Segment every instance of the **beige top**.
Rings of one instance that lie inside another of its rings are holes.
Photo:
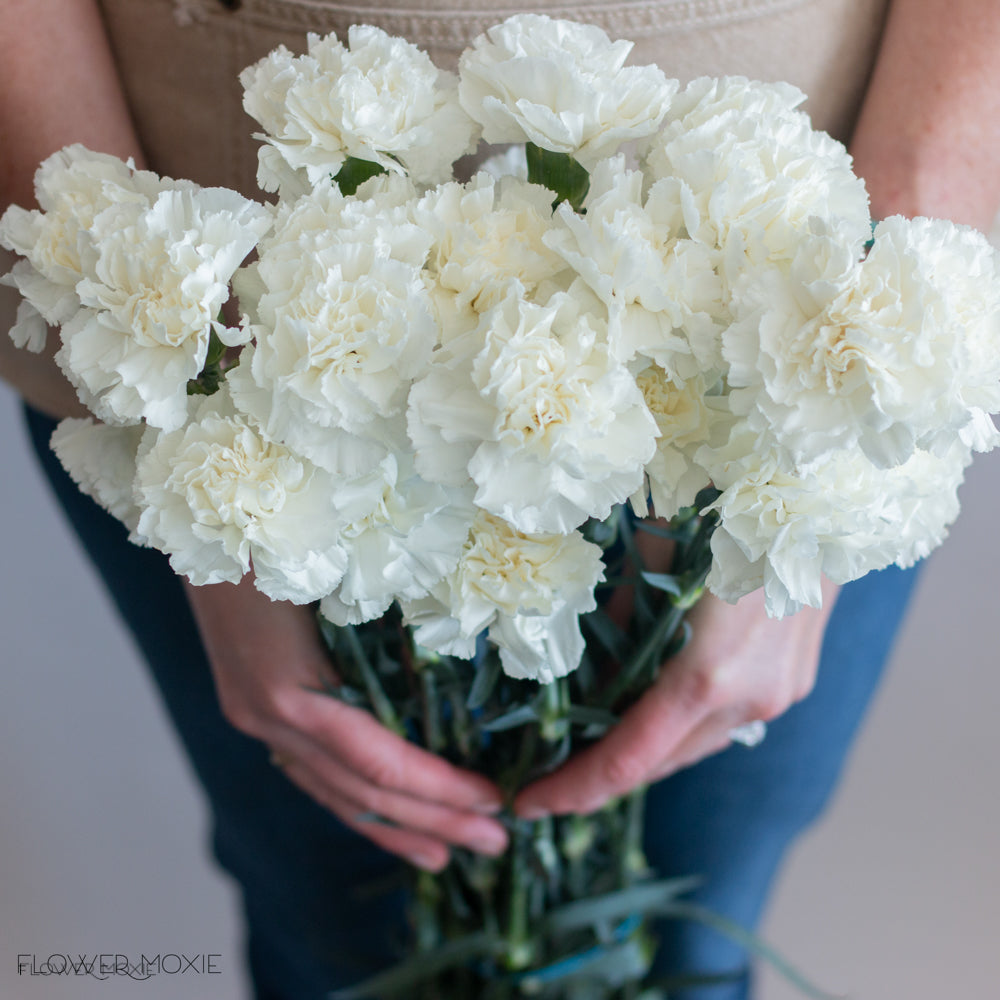
[[[888,0],[581,0],[571,3],[545,1],[525,7],[502,0],[498,6],[483,0],[397,0],[390,5],[299,0],[245,0],[228,4],[220,0],[99,0],[149,166],[162,173],[211,185],[226,185],[256,196],[256,141],[250,137],[257,124],[242,112],[239,72],[279,44],[303,52],[307,31],[344,33],[352,23],[371,23],[423,46],[439,66],[453,67],[461,50],[489,26],[520,10],[532,10],[597,23],[613,38],[629,38],[636,43],[631,63],[658,63],[669,76],[687,80],[697,76],[739,74],[762,80],[784,80],[796,84],[810,97],[807,106],[815,124],[846,140],[855,117],[874,61]]]

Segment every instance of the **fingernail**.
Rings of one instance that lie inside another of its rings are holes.
[[[444,867],[437,858],[420,853],[412,853],[407,856],[410,863],[416,867],[435,873],[439,871]]]
[[[486,802],[476,804],[471,807],[471,811],[483,815],[495,815],[502,811],[503,807],[503,803],[498,800]]]
[[[469,839],[469,844],[474,851],[492,856],[500,855],[507,849],[508,839],[506,834],[500,831],[477,832]]]
[[[519,818],[531,821],[537,821],[547,818],[550,814],[542,808],[537,806],[530,806],[525,808],[521,808],[516,811]]]

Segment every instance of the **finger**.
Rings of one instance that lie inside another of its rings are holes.
[[[375,786],[317,748],[303,745],[295,760],[297,773],[307,770],[316,786],[327,786],[331,793],[348,800],[356,806],[354,815],[369,814],[401,828],[428,834],[437,840],[466,847],[479,853],[497,856],[506,849],[508,838],[505,828],[497,820],[469,811],[460,811],[404,793]]]
[[[310,769],[299,760],[289,759],[283,766],[284,774],[306,794],[333,813],[347,826],[387,851],[401,857],[417,867],[430,871],[440,871],[450,860],[450,848],[439,839],[424,833],[373,821],[363,806],[318,780]]]
[[[483,776],[457,767],[437,756],[416,746],[389,730],[367,711],[349,706],[323,695],[308,695],[297,713],[296,723],[290,730],[308,735],[325,754],[376,787],[402,792],[415,798],[461,810],[489,813],[501,811],[503,800],[499,788]]]
[[[677,744],[669,755],[653,773],[650,781],[657,781],[693,765],[729,747],[733,743],[730,734],[732,729],[746,721],[744,715],[733,711],[713,713],[690,731],[686,737]]]
[[[527,818],[548,814],[587,813],[599,809],[610,799],[624,794],[654,778],[676,749],[702,721],[708,713],[707,706],[687,693],[684,671],[663,671],[657,682],[623,716],[620,722],[601,740],[576,756],[554,773],[531,784],[514,802],[515,812]]]

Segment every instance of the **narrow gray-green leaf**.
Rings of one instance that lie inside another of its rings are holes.
[[[728,937],[749,952],[766,961],[790,983],[806,996],[816,1000],[844,1000],[843,996],[826,992],[814,984],[802,973],[764,941],[741,925],[698,904],[674,899],[657,911],[662,915],[700,923]]]
[[[482,723],[480,727],[483,731],[490,732],[504,731],[539,720],[539,714],[535,707],[531,704],[520,706],[492,720]]]
[[[680,598],[682,592],[682,587],[676,576],[671,574],[643,571],[641,575],[644,580],[653,588],[670,594]]]
[[[475,676],[466,701],[466,706],[470,711],[479,709],[485,705],[492,693],[501,674],[501,664],[498,656],[486,656],[476,669]]]
[[[444,969],[463,964],[473,959],[495,953],[497,942],[495,936],[482,932],[478,932],[446,943],[437,948],[406,960],[353,986],[330,992],[330,1000],[362,1000],[366,998],[378,998],[408,990]]]
[[[551,911],[544,922],[546,930],[563,931],[590,926],[601,920],[619,920],[631,915],[660,911],[680,895],[693,889],[702,882],[697,876],[661,880],[636,885],[629,888],[566,904]]]
[[[629,651],[629,641],[626,632],[612,620],[603,609],[599,608],[585,616],[583,623],[586,629],[616,661],[622,662],[627,659]]]

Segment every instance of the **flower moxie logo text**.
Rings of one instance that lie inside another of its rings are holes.
[[[18,955],[18,974],[30,976],[87,976],[100,980],[116,977],[127,977],[134,980],[147,980],[159,975],[199,975],[222,974],[222,969],[218,966],[222,955],[201,953],[190,955],[179,953],[166,953],[151,955],[140,954],[137,958],[118,953],[80,954],[56,953],[45,956],[23,953]]]

